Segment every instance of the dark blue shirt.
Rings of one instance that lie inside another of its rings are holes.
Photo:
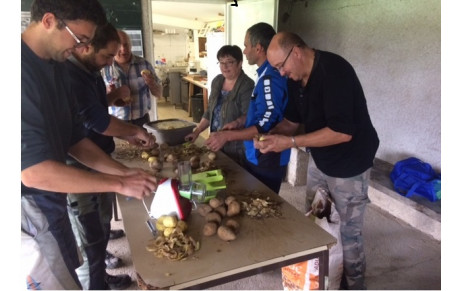
[[[21,40],[21,55],[21,170],[47,160],[52,160],[65,163],[69,148],[84,138],[82,123],[78,119],[76,100],[71,93],[71,86],[68,72],[63,63],[41,59]],[[51,193],[46,191],[26,187],[22,183],[22,194]],[[67,196],[60,194],[64,202]]]
[[[109,127],[111,116],[108,112],[108,105],[106,95],[106,87],[100,72],[90,72],[80,63],[74,58],[72,57],[65,63],[71,75],[71,84],[78,103],[78,110],[79,114],[82,119],[85,129],[86,136],[99,146],[102,150],[108,154],[112,153],[115,147],[113,137],[101,134]]]

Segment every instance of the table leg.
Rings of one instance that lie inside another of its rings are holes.
[[[190,117],[192,116],[191,107],[191,97],[193,96],[194,92],[194,86],[193,84],[189,82],[189,88],[188,105],[188,116]]]
[[[204,112],[203,110],[204,113],[207,109],[208,105],[208,90],[203,88],[203,108]]]
[[[113,201],[113,209],[114,219],[115,221],[119,221],[118,213],[117,198],[115,194]]]
[[[325,279],[329,277],[329,250],[325,250],[320,253],[319,258],[319,290],[326,290],[328,286],[326,286],[328,280]]]

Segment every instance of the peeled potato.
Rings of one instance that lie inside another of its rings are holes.
[[[142,75],[147,74],[151,74],[151,71],[147,69],[143,69],[141,72]]]
[[[141,158],[144,159],[148,159],[150,156],[148,152],[144,151],[141,153]]]
[[[187,230],[187,226],[188,227],[186,222],[182,220],[179,220],[177,223],[177,227],[183,232],[184,232]]]
[[[174,230],[176,228],[172,227],[168,227],[164,229],[163,234],[165,237],[169,237]]]
[[[177,218],[174,216],[166,216],[163,220],[163,224],[165,227],[169,227],[172,228],[176,227],[177,223]]]

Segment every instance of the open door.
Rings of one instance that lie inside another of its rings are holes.
[[[237,1],[238,6],[230,6],[235,3],[231,1],[226,4],[225,20],[226,30],[225,29],[226,37],[226,43],[232,45],[237,45],[244,51],[244,39],[247,29],[254,24],[261,22],[265,22],[272,25],[277,32],[278,8],[279,0],[243,0],[241,1]],[[243,69],[247,75],[255,80],[257,76],[257,65],[248,65],[247,61],[244,57],[243,65]]]

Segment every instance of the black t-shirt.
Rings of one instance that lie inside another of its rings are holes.
[[[75,59],[65,61],[70,74],[72,89],[78,104],[78,111],[85,127],[85,135],[101,148],[105,152],[108,154],[112,153],[115,148],[113,137],[100,134],[107,129],[110,123],[111,116],[108,112],[108,107],[105,84],[99,71],[95,72],[90,72],[82,67],[84,66]]]
[[[348,142],[324,147],[310,148],[312,156],[318,168],[328,176],[343,178],[352,177],[361,173],[371,167],[379,144],[379,139],[370,119],[364,94],[358,78],[352,66],[344,58],[329,52],[315,50],[315,58],[312,71],[306,86],[302,88],[301,81],[294,81],[290,79],[288,83],[289,101],[285,114],[285,118],[293,122],[304,124],[306,134],[327,127],[335,131],[351,135],[352,139]]]
[[[52,160],[65,163],[69,148],[84,138],[82,123],[78,119],[76,102],[71,94],[70,79],[67,71],[63,63],[44,60],[35,55],[25,43],[21,40],[21,159],[21,170],[47,160]],[[21,183],[22,194],[49,193],[49,192],[27,187]]]

